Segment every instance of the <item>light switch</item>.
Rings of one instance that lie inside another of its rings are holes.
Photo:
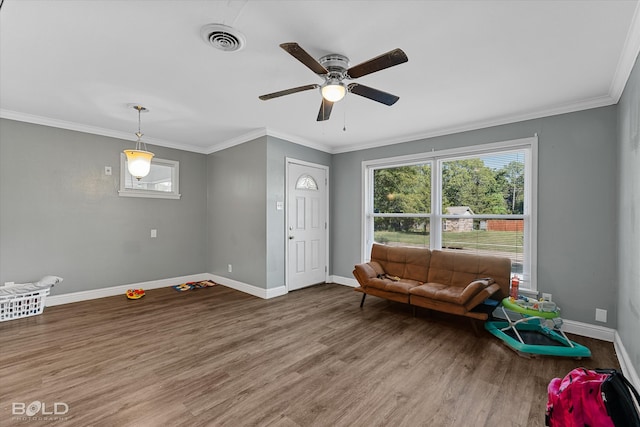
[[[156,238],[157,236],[157,230],[155,229],[151,229],[151,232],[150,237],[152,238]]]
[[[278,201],[277,203],[276,201],[276,209],[279,210],[283,210],[283,203],[282,201]]]
[[[105,175],[107,176],[111,176],[112,174],[112,170],[111,166],[105,166],[104,171],[105,171]]]

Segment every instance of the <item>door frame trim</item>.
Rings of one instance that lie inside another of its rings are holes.
[[[285,157],[285,224],[283,236],[285,244],[285,284],[286,292],[289,293],[289,246],[288,239],[290,198],[289,187],[289,168],[290,164],[296,164],[325,170],[326,185],[325,200],[325,218],[326,222],[325,233],[325,264],[326,268],[324,276],[325,282],[329,276],[330,264],[329,252],[330,242],[330,219],[329,215],[330,209],[329,205],[330,195],[330,187],[329,166],[301,160],[289,157]]]

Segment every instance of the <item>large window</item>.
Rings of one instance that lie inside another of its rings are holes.
[[[512,273],[520,277],[523,288],[536,289],[535,276],[535,205],[537,137],[458,149],[437,151],[415,155],[363,162],[365,190],[364,240],[363,253],[367,260],[372,242],[400,246],[410,246],[509,257],[512,261]]]
[[[372,169],[373,195],[373,220],[374,242],[397,245],[402,244],[429,247],[431,199],[431,180],[432,168],[430,163],[420,163],[418,164],[376,168]]]

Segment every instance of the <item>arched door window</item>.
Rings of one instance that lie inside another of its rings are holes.
[[[318,190],[318,186],[316,181],[315,180],[311,175],[305,174],[299,177],[296,183],[296,189],[299,190]]]

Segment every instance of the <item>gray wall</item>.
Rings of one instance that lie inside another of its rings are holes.
[[[206,156],[162,147],[149,146],[157,157],[180,161],[180,200],[128,198],[118,196],[120,153],[123,149],[132,147],[133,142],[72,131],[2,119],[0,123],[0,281],[29,282],[50,274],[63,277],[65,282],[51,291],[54,295],[206,272],[205,239],[203,231],[206,225],[206,185],[205,178]],[[112,166],[113,176],[104,175],[104,166]],[[150,239],[151,228],[158,229],[158,238]]]
[[[285,216],[286,210],[276,211],[276,202],[285,201],[286,187],[285,177],[287,157],[330,167],[329,176],[331,180],[331,155],[327,153],[289,142],[284,140],[269,136],[267,154],[267,287],[272,288],[285,285],[285,249],[286,241],[285,232],[286,220]]]
[[[617,207],[616,107],[612,106],[533,120],[400,144],[335,155],[333,161],[334,182],[340,183],[332,189],[332,262],[334,275],[350,277],[354,264],[360,261],[362,193],[361,162],[366,160],[528,137],[539,134],[538,180],[538,290],[551,293],[562,309],[565,318],[595,324],[595,307],[608,310],[608,322],[602,326],[615,328],[617,323],[617,227],[615,222]]]
[[[330,166],[331,155],[326,153],[269,136],[265,136],[249,142],[210,154],[207,161],[208,177],[208,206],[207,221],[208,225],[209,271],[214,274],[266,289],[285,285],[285,210],[276,211],[276,202],[285,202],[285,174],[287,157]],[[232,264],[233,271],[228,273],[228,264]]]
[[[266,175],[267,136],[208,155],[207,162],[207,224],[208,272],[262,288],[266,288]],[[232,264],[233,271],[228,273],[228,264]]]
[[[640,63],[638,59],[618,105],[619,171],[619,200],[617,206],[618,232],[619,275],[618,288],[618,332],[633,364],[636,372],[640,373],[640,295]]]

